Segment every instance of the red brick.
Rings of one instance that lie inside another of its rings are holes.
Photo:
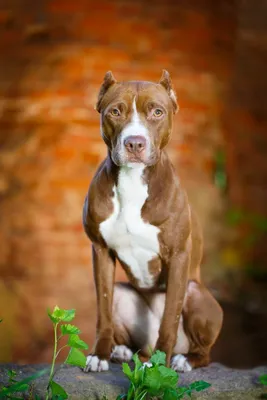
[[[60,14],[64,14],[64,13],[68,14],[72,14],[77,12],[81,12],[84,8],[86,1],[82,0],[79,0],[79,2],[77,2],[70,0],[53,0],[48,2],[48,11],[52,13]]]

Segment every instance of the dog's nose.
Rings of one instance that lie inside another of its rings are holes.
[[[146,140],[143,136],[133,135],[132,136],[128,136],[124,141],[124,145],[126,148],[128,152],[135,153],[139,153],[145,149],[146,145]]]

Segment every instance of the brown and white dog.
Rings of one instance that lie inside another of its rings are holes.
[[[159,83],[140,81],[117,82],[111,72],[106,73],[100,90],[96,108],[101,115],[101,133],[108,150],[107,158],[101,164],[90,186],[83,209],[83,222],[86,233],[92,242],[94,275],[97,298],[97,336],[93,354],[88,356],[85,371],[104,371],[109,369],[108,360],[129,361],[134,351],[140,349],[142,355],[148,355],[151,347],[166,352],[167,364],[177,371],[188,371],[195,367],[207,365],[211,348],[219,334],[222,324],[222,310],[217,302],[201,282],[200,275],[200,264],[202,256],[202,236],[196,217],[190,206],[185,192],[181,187],[172,165],[164,149],[169,140],[172,131],[173,115],[178,108],[168,71],[164,71]],[[117,259],[128,274],[129,284],[114,284],[115,263]]]

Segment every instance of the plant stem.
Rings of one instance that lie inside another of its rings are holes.
[[[49,398],[49,390],[51,382],[53,378],[54,371],[56,358],[57,356],[57,329],[58,323],[55,323],[54,326],[54,351],[53,356],[50,373],[49,380],[48,384],[47,389],[46,399],[44,400],[48,400]]]
[[[145,390],[141,391],[141,393],[138,393],[137,399],[139,400],[143,400],[147,393],[147,392],[148,391]]]
[[[56,359],[61,351],[62,350],[67,347],[69,346],[67,345],[62,346],[59,350],[58,350],[56,354]]]

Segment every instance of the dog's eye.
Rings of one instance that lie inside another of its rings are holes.
[[[154,110],[153,115],[153,116],[158,117],[162,116],[163,112],[162,110],[157,108],[157,109]]]
[[[113,108],[111,111],[111,113],[112,115],[117,117],[118,116],[120,115],[120,111],[116,108]]]

